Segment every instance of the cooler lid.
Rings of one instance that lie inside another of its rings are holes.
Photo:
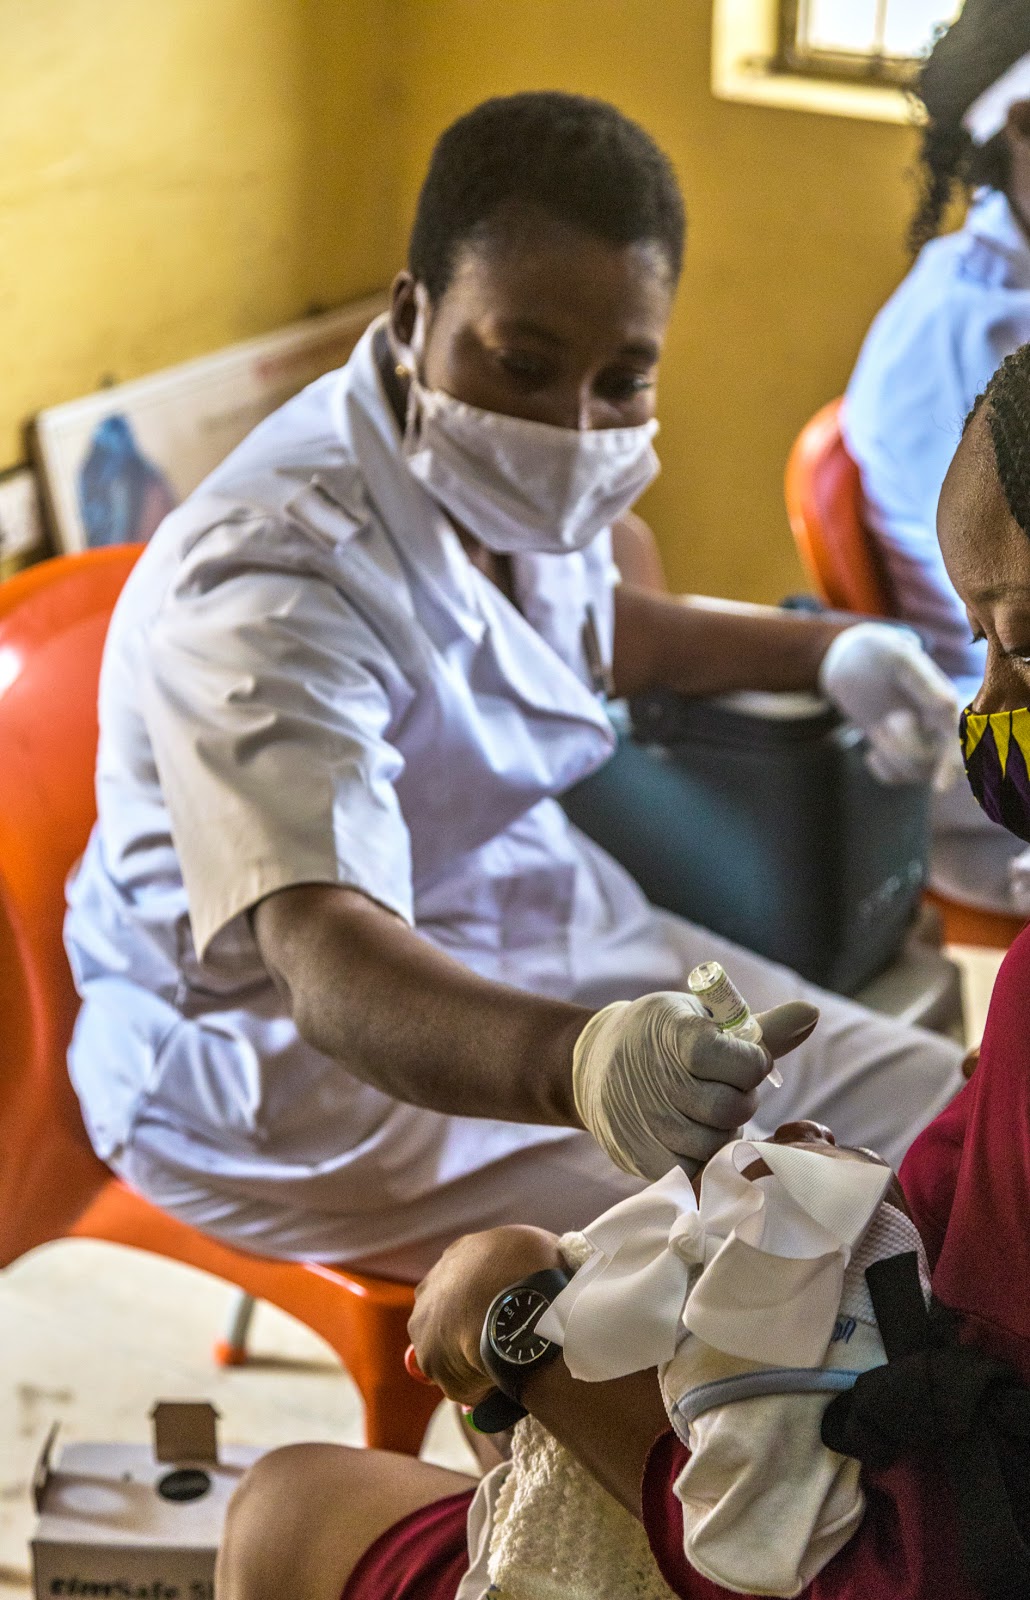
[[[634,736],[639,742],[673,746],[713,740],[771,746],[814,741],[841,724],[841,716],[828,701],[812,693],[745,691],[714,697],[688,698],[667,689],[632,698],[630,708]]]

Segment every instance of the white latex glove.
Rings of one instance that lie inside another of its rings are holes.
[[[574,1048],[573,1085],[576,1106],[583,1123],[612,1160],[624,1170],[652,1180],[679,1164],[691,1175],[753,1116],[757,1102],[756,1091],[775,1059],[808,1038],[818,1019],[818,1009],[804,1002],[789,1002],[760,1015],[763,1043],[749,1043],[719,1029],[688,993],[659,991],[632,1002],[619,1001],[594,1014],[581,1033]]]
[[[846,629],[832,641],[821,663],[818,682],[821,693],[863,731],[869,743],[868,764],[875,776],[885,783],[932,782],[939,789],[948,788],[962,770],[958,734],[959,702],[954,686],[929,658],[913,632],[883,623],[863,622]]]
[[[1009,864],[1008,872],[1013,910],[1020,916],[1030,916],[1030,849],[1026,849],[1013,858]]]

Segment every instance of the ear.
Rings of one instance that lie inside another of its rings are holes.
[[[397,274],[391,288],[389,320],[390,331],[397,346],[405,349],[409,346],[414,333],[417,311],[415,292],[415,281],[410,272],[404,270]]]

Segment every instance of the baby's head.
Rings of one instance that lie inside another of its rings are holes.
[[[794,1120],[780,1125],[768,1139],[752,1141],[757,1145],[765,1143],[802,1149],[838,1160],[865,1162],[883,1166],[889,1165],[872,1151],[864,1148],[838,1145],[832,1132],[828,1127],[811,1120]],[[884,1197],[886,1201],[908,1216],[908,1209],[897,1175],[893,1175]],[[751,1181],[771,1175],[771,1169],[759,1156],[742,1168],[742,1176]],[[694,1193],[699,1194],[704,1168],[701,1168],[693,1180]]]

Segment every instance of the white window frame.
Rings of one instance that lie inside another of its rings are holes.
[[[778,67],[781,10],[779,0],[713,0],[712,65],[712,93],[720,99],[897,124],[918,124],[921,119],[918,104],[900,87],[783,71]]]

